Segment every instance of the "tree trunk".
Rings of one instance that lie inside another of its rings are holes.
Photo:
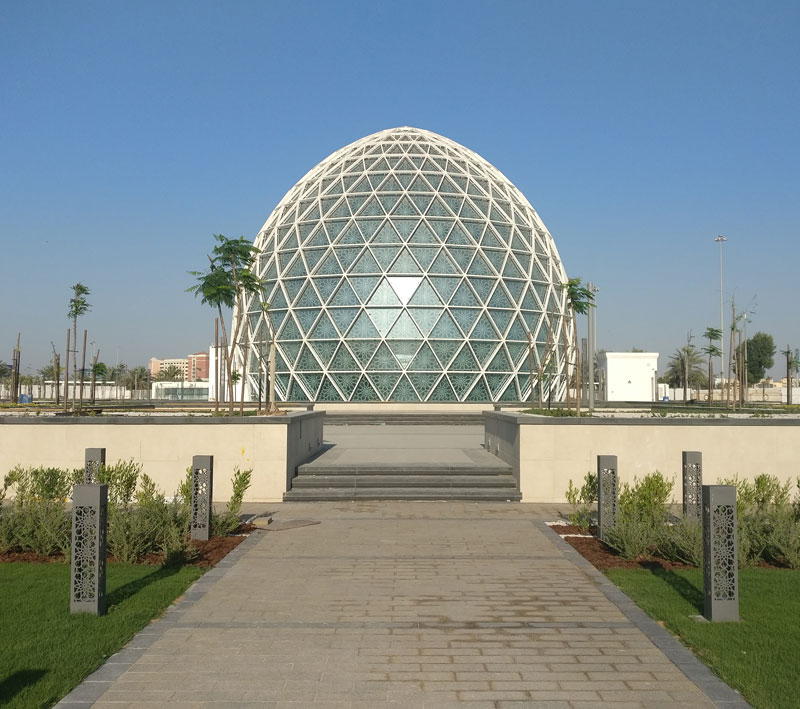
[[[712,358],[709,354],[708,371],[708,396],[709,406],[711,406],[713,402],[713,369]]]
[[[582,379],[581,362],[580,349],[578,345],[577,318],[573,309],[572,319],[573,325],[573,333],[575,345],[576,389],[576,414],[579,418],[581,414],[582,392]]]
[[[214,360],[215,408],[215,413],[219,414],[220,386],[220,381],[219,338],[219,319],[215,317],[214,340],[214,352],[215,356]],[[211,376],[210,371],[208,376]]]
[[[69,390],[69,363],[70,341],[70,331],[68,327],[67,332],[66,354],[65,365],[65,381],[64,404],[64,412],[68,412]]]
[[[91,404],[95,404],[96,398],[95,399],[96,387],[96,368],[99,357],[100,350],[98,349],[95,354],[93,359],[92,366],[92,372],[90,394],[90,400]]]
[[[83,396],[83,391],[85,376],[85,367],[86,349],[87,335],[87,331],[85,328],[84,333],[83,343],[82,358],[82,365],[80,375],[80,382],[79,393],[78,408],[79,412],[82,408]]]
[[[240,397],[240,416],[243,416],[244,412],[244,397],[246,384],[247,364],[249,357],[249,323],[245,322],[244,333],[244,347],[241,378]]]

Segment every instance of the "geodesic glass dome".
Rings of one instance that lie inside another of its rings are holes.
[[[236,355],[240,372],[245,350],[248,354],[246,374],[250,399],[256,399],[265,375],[265,353],[273,332],[277,346],[275,388],[278,401],[333,401],[474,402],[527,400],[532,385],[528,350],[532,349],[534,387],[541,369],[545,395],[557,397],[564,391],[564,346],[573,337],[562,285],[567,279],[551,235],[527,200],[499,171],[481,157],[449,139],[424,130],[404,127],[378,132],[342,148],[318,164],[289,191],[269,217],[254,243],[261,252],[256,271],[266,284],[265,299],[270,307],[265,317],[259,297],[246,300],[248,332]]]

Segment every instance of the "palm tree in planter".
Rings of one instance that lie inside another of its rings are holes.
[[[561,288],[565,291],[567,304],[571,316],[575,341],[576,402],[576,413],[580,417],[581,395],[581,387],[580,364],[577,329],[577,314],[586,315],[594,304],[595,295],[590,288],[582,285],[582,278],[577,277],[569,279]],[[567,384],[567,404],[569,409],[569,344],[567,340],[566,328],[563,328],[563,335],[565,350],[565,361],[568,379]]]
[[[718,328],[707,327],[702,337],[708,340],[708,345],[702,348],[702,352],[708,356],[708,396],[709,406],[713,401],[714,378],[713,373],[713,362],[712,358],[721,356],[721,350],[714,342],[721,342],[722,336],[722,330]]]
[[[261,252],[243,236],[233,239],[215,233],[214,238],[217,242],[208,258],[210,264],[208,272],[194,271],[189,273],[196,278],[197,283],[186,290],[201,298],[202,303],[211,305],[217,309],[223,332],[223,348],[229,398],[229,414],[233,415],[234,397],[234,388],[232,350],[238,339],[245,317],[243,304],[245,295],[257,294],[263,290],[263,283],[253,270],[257,256]],[[237,307],[240,316],[232,325],[233,329],[229,342],[222,310],[223,306],[230,309]],[[241,401],[240,412],[244,409]]]

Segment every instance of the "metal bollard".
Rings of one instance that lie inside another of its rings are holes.
[[[704,590],[704,617],[710,621],[739,621],[738,582],[737,523],[736,490],[735,486],[715,485],[703,485],[702,490],[702,510],[704,558],[703,562]]]
[[[105,465],[106,455],[106,448],[85,448],[85,471],[84,484],[89,485],[98,483],[98,476],[100,468]]]
[[[207,540],[211,537],[211,509],[213,489],[213,456],[193,456],[192,467],[191,524],[190,535],[192,539]]]
[[[617,456],[611,455],[597,455],[598,497],[598,524],[600,539],[604,540],[606,530],[615,525],[617,512],[618,478]]]
[[[683,514],[686,520],[701,521],[702,474],[702,453],[697,451],[682,451]]]
[[[86,612],[104,616],[106,610],[106,541],[108,485],[76,485],[73,490],[71,572],[70,577],[70,609],[71,613]]]

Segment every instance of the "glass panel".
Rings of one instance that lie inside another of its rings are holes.
[[[503,262],[505,258],[506,252],[500,250],[491,249],[487,250],[483,250],[482,252],[484,256],[492,265],[497,273],[501,272],[503,266]]]
[[[367,379],[366,376],[362,376],[354,390],[350,400],[355,401],[375,401],[379,400],[377,393]]]
[[[457,194],[461,192],[456,186],[449,178],[449,177],[445,175],[439,188],[439,192],[453,193]]]
[[[454,215],[458,215],[463,201],[463,197],[450,195],[443,198],[445,203],[450,209]]]
[[[504,284],[511,295],[512,302],[519,303],[521,296],[525,286],[525,281],[519,281],[505,280]]]
[[[527,341],[527,333],[525,328],[519,318],[520,317],[516,317],[506,337],[509,340]]]
[[[369,377],[380,394],[383,400],[387,400],[398,381],[400,376],[399,374],[371,373]]]
[[[428,223],[430,224],[434,231],[441,241],[444,241],[449,231],[453,225],[453,220],[433,219],[428,219]]]
[[[491,342],[475,341],[470,343],[473,350],[479,363],[482,366],[489,362],[492,354],[496,348],[498,344]]]
[[[428,399],[430,401],[456,401],[457,399],[455,393],[446,378],[444,376],[433,390]]]
[[[297,402],[306,402],[309,400],[307,395],[300,385],[296,378],[292,377],[287,395],[287,400]]]
[[[279,330],[284,319],[287,314],[287,310],[276,310],[270,309],[270,318],[268,322],[271,322],[271,327],[275,329],[275,331]],[[268,329],[269,332],[269,326]]]
[[[416,389],[421,399],[425,399],[438,378],[441,375],[437,373],[424,373],[416,372],[408,375],[410,380]]]
[[[390,284],[384,279],[380,284],[369,300],[369,305],[376,306],[384,305],[385,306],[398,306],[401,304]]]
[[[311,351],[307,345],[303,345],[302,349],[296,364],[296,369],[303,372],[314,371],[320,371],[321,367],[319,363],[312,354]]]
[[[429,279],[441,297],[444,302],[448,301],[453,292],[461,281],[461,278],[438,277],[434,276]],[[431,267],[431,271],[435,271],[435,267]]]
[[[385,181],[380,187],[381,191],[386,192],[400,192],[403,188],[393,175],[390,174]]]
[[[400,246],[372,246],[372,251],[375,257],[382,268],[382,270],[387,270],[388,266],[394,259],[400,251]]]
[[[471,339],[496,340],[500,338],[497,333],[484,313],[479,319],[477,324],[470,336]]]
[[[439,297],[426,279],[423,279],[416,291],[409,301],[408,305],[415,306],[440,306],[442,303]],[[415,254],[418,252],[415,248]]]
[[[342,273],[338,262],[335,258],[331,249],[321,262],[317,270],[317,274],[322,275],[333,275]]]
[[[517,390],[515,379],[511,379],[506,387],[499,396],[497,400],[505,402],[510,402],[521,401],[521,398]]]
[[[359,365],[349,351],[344,343],[342,343],[331,361],[329,366],[331,370],[344,371],[359,370]]]
[[[493,321],[501,333],[504,333],[513,315],[513,312],[509,310],[501,310],[489,309],[488,311]]]
[[[442,310],[431,308],[410,308],[409,311],[417,325],[424,335],[428,335],[439,316]]]
[[[496,281],[492,279],[474,277],[469,279],[469,283],[473,288],[482,302],[486,302],[493,287]]]
[[[397,218],[392,219],[395,228],[403,239],[407,240],[419,222],[419,219]]]
[[[419,401],[419,398],[407,377],[404,374],[397,386],[392,394],[391,401],[408,402],[412,402]]]
[[[422,195],[411,195],[411,198],[420,213],[423,214],[426,212],[431,202],[432,198],[431,194],[424,194]]]
[[[381,268],[369,250],[365,250],[362,255],[351,269],[351,273],[381,273]]]
[[[536,328],[538,321],[538,314],[529,311],[520,312],[525,326],[529,332],[534,332]]]
[[[290,301],[294,300],[302,287],[306,283],[305,279],[301,279],[295,280],[284,281],[284,287],[288,296]]]
[[[351,191],[354,192],[371,192],[372,190],[371,186],[365,176],[361,178],[361,179],[355,186]]]
[[[293,317],[290,314],[286,319],[286,321],[280,334],[280,340],[298,340],[303,339],[299,329],[296,324]]]
[[[430,370],[433,371],[438,371],[441,366],[435,356],[429,344],[424,343],[414,358],[410,367],[410,370],[414,372]]]
[[[475,242],[480,242],[482,233],[483,233],[485,224],[483,222],[471,221],[466,221],[462,223]],[[448,243],[472,243],[466,236],[462,229],[459,233],[457,242],[455,239],[455,233],[448,241]]]
[[[278,350],[283,352],[286,359],[283,367],[278,367],[277,362],[280,352],[277,353],[278,357],[276,357],[276,368],[282,371],[286,371],[291,368],[292,368],[301,348],[301,342],[282,342],[278,344]]]
[[[422,336],[407,312],[403,312],[398,319],[388,334],[387,338],[395,340],[400,339],[421,339]]]
[[[379,277],[367,276],[358,276],[350,278],[351,285],[362,302],[366,302],[370,294],[379,281]]]
[[[448,340],[433,340],[428,342],[441,363],[442,367],[446,368],[450,360],[455,354],[460,344],[459,342]]]
[[[378,219],[367,219],[359,218],[357,221],[358,227],[366,240],[370,240],[383,223],[383,221]]]
[[[492,400],[485,383],[482,378],[479,378],[477,382],[466,398],[467,401],[488,401]]]
[[[315,340],[310,345],[313,350],[323,365],[327,365],[329,362],[339,343],[339,340]]]
[[[314,339],[321,339],[338,338],[339,334],[335,328],[328,315],[323,312],[312,332],[311,335]]]
[[[439,241],[427,224],[423,221],[419,225],[410,240],[410,243],[415,244],[438,244]]]
[[[366,197],[362,197],[348,196],[347,200],[350,210],[355,215],[363,205],[367,198]]]
[[[271,296],[269,301],[270,309],[273,311],[281,309],[286,308],[288,304],[284,295],[280,288],[276,287],[273,292]]]
[[[354,306],[359,304],[359,300],[351,287],[347,281],[342,281],[341,287],[337,291],[335,295],[329,300],[329,305],[334,306]]]
[[[362,340],[360,341],[354,341],[349,343],[351,351],[360,363],[365,367],[380,343],[380,340]]]
[[[346,398],[348,401],[352,395],[354,389],[359,376],[358,374],[352,373],[332,373],[331,376],[338,386]]]
[[[414,256],[424,270],[428,269],[433,261],[439,250],[439,247],[413,246],[412,251]]]
[[[412,359],[420,346],[419,340],[393,340],[387,342],[388,346],[402,366],[406,367]]]
[[[399,199],[401,195],[397,194],[390,194],[380,193],[377,195],[381,205],[386,212],[391,213]]]
[[[399,171],[414,171],[414,165],[405,157],[396,165],[395,169]]]
[[[468,200],[465,200],[463,204],[461,209],[460,216],[462,220],[467,219],[480,219],[481,215],[474,209]]]
[[[492,275],[492,271],[480,252],[477,252],[469,268],[469,274],[474,275]]]
[[[478,364],[472,352],[466,344],[465,345],[454,359],[449,366],[449,370],[466,371],[473,371],[479,369]]]
[[[330,213],[330,216],[334,218],[345,218],[350,216],[351,214],[349,207],[346,200],[342,200],[340,204]]]
[[[347,334],[348,338],[378,338],[379,334],[366,312],[362,311],[354,324]]]
[[[511,308],[513,306],[504,291],[501,285],[498,285],[491,297],[489,302],[489,306],[499,308]]]
[[[497,231],[502,239],[508,243],[511,241],[511,227],[506,224],[499,224],[495,221],[491,222]]]
[[[336,245],[357,244],[362,244],[364,240],[355,222],[353,222],[343,233]]]
[[[309,282],[305,287],[301,295],[296,301],[296,307],[310,307],[314,308],[320,306],[319,298]]]
[[[338,201],[337,197],[326,197],[321,199],[321,209],[323,214],[327,214]]]
[[[328,245],[329,241],[326,233],[322,226],[319,226],[309,241],[308,246],[317,247],[323,247]]]
[[[319,401],[328,401],[333,402],[342,401],[342,397],[336,389],[331,381],[327,377],[323,377],[323,381],[316,399]]]
[[[479,211],[481,213],[488,216],[489,210],[489,200],[485,198],[472,197],[472,203]]]
[[[480,304],[469,287],[466,279],[465,279],[454,295],[451,301],[451,305],[465,307],[478,307]]]
[[[384,214],[384,211],[377,199],[373,196],[368,199],[363,210],[360,214],[362,216],[380,216]]]
[[[416,216],[418,212],[411,201],[408,197],[403,197],[397,204],[393,211],[393,215],[404,216]]]
[[[462,248],[454,247],[449,250],[449,254],[456,262],[462,271],[466,271],[471,258],[473,258],[474,250],[470,248]]]
[[[393,354],[385,343],[381,343],[371,361],[368,368],[369,372],[380,371],[398,371],[402,369]]]
[[[325,226],[330,240],[332,243],[345,227],[348,224],[348,220],[325,220]]]
[[[436,197],[432,201],[427,213],[428,216],[435,217],[452,217],[451,213],[444,205],[440,198]]]
[[[331,278],[327,277],[325,278],[317,278],[313,279],[313,283],[316,287],[322,298],[323,302],[327,301],[333,291],[341,279],[335,277]]]
[[[459,339],[463,337],[449,313],[445,311],[430,334],[430,338],[445,339]]]
[[[398,180],[404,188],[407,188],[414,176],[413,173],[404,172],[396,174]]]
[[[467,187],[467,178],[460,175],[450,174],[450,179],[452,179],[455,184],[459,187],[461,191],[466,191]]]
[[[294,312],[302,331],[308,333],[320,312],[318,308],[312,309],[296,309]]]
[[[476,378],[476,374],[457,374],[451,373],[448,375],[454,390],[459,398],[463,398],[466,392]]]
[[[337,246],[335,252],[344,270],[347,271],[352,263],[361,252],[361,247],[357,246],[345,246],[347,247]]]
[[[299,237],[301,242],[305,241],[316,225],[316,222],[310,222],[302,224],[298,225]]]
[[[304,249],[304,254],[309,272],[313,270],[315,266],[323,256],[326,250],[324,249]]]
[[[506,278],[524,278],[524,275],[521,271],[510,258],[503,272],[503,276]]]
[[[287,390],[289,385],[290,377],[286,374],[277,374],[276,379],[276,393],[278,400],[288,401]]]
[[[294,261],[288,271],[285,275],[287,277],[303,277],[307,275],[305,265],[302,259],[298,256]]]
[[[389,221],[387,220],[376,233],[373,239],[373,243],[386,243],[390,244],[395,243],[401,243],[401,240]]]
[[[494,357],[488,366],[486,371],[501,372],[511,372],[513,368],[504,350],[501,348]]]
[[[451,314],[459,325],[464,333],[468,333],[479,317],[480,311],[481,310],[469,308],[451,308]]]
[[[408,249],[403,249],[400,255],[390,267],[390,273],[415,274],[420,273],[420,269],[409,253]]]
[[[419,192],[428,193],[432,191],[431,187],[421,175],[418,175],[413,181],[410,187],[409,186],[409,191],[414,192]]]
[[[493,248],[504,249],[505,245],[498,239],[490,225],[485,231],[483,236],[482,245],[486,248]]]
[[[380,333],[383,337],[388,333],[401,311],[399,308],[368,308],[367,312]]]

